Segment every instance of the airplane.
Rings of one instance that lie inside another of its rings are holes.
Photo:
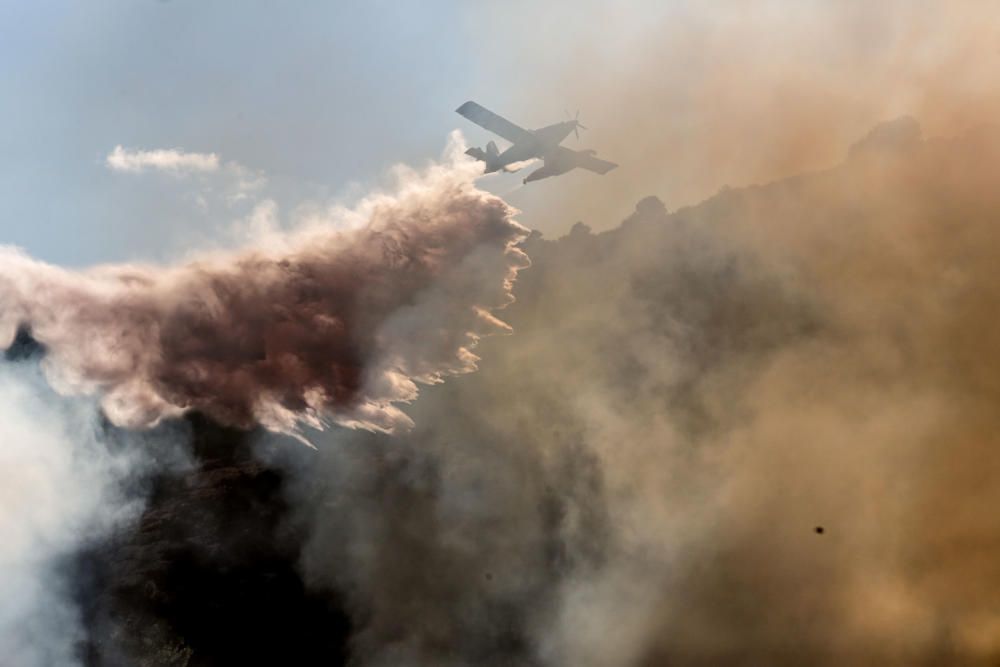
[[[596,150],[575,150],[559,145],[572,132],[579,138],[579,129],[586,129],[577,118],[557,123],[535,130],[526,130],[472,101],[467,101],[455,110],[469,120],[511,142],[512,146],[500,153],[495,142],[490,141],[484,149],[476,147],[466,150],[467,154],[485,163],[485,172],[490,173],[502,170],[506,171],[513,165],[531,159],[542,159],[545,164],[522,180],[524,184],[548,177],[562,174],[579,167],[603,175],[619,165],[595,157]]]

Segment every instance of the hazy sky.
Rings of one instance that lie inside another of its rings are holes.
[[[930,133],[949,133],[992,107],[992,76],[1000,60],[995,33],[970,3],[791,3],[772,0],[708,4],[689,0],[444,2],[279,2],[272,0],[110,0],[30,2],[0,0],[0,243],[19,245],[39,259],[74,266],[122,260],[169,260],[208,243],[227,243],[252,213],[286,224],[305,208],[356,199],[381,180],[394,163],[417,165],[440,155],[450,131],[459,127],[474,146],[493,138],[453,112],[460,103],[472,98],[531,129],[558,121],[578,109],[589,130],[568,146],[593,149],[622,166],[603,177],[579,170],[520,188],[522,174],[488,176],[482,183],[523,211],[520,221],[551,236],[563,235],[577,219],[606,229],[624,218],[643,195],[659,194],[670,209],[697,202],[725,185],[742,186],[837,163],[874,122],[914,114]],[[143,160],[178,159],[207,169],[143,168]],[[178,152],[135,156],[167,148]]]
[[[552,28],[547,49],[530,48],[558,64],[573,57],[559,47],[595,20],[595,8],[577,4],[535,12],[526,3],[477,4],[474,9],[458,2],[299,2],[292,5],[262,0],[227,2],[104,0],[84,3],[65,1],[35,3],[0,1],[0,242],[19,246],[40,259],[76,266],[106,261],[168,259],[223,231],[261,199],[273,198],[283,213],[302,203],[361,193],[398,161],[417,165],[440,154],[450,130],[461,127],[476,144],[489,138],[452,111],[471,97],[532,127],[563,119],[563,108],[575,108],[575,101],[560,94],[555,67],[525,68],[519,21],[534,23],[524,34],[537,39],[540,20]],[[247,198],[232,202],[234,171],[223,168],[212,174],[129,173],[110,169],[104,160],[119,144],[126,150],[174,149],[217,156],[222,166],[235,161],[252,178],[266,177]],[[564,220],[536,224],[555,233],[569,226]],[[527,113],[532,96],[545,96],[540,113]],[[494,187],[512,188],[520,179],[509,177]]]

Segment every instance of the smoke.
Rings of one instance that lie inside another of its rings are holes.
[[[213,172],[219,170],[220,164],[218,155],[214,154],[189,153],[176,149],[138,150],[126,150],[120,144],[105,158],[105,163],[108,168],[117,171],[138,173],[148,169],[159,170],[178,175],[188,172]]]
[[[184,464],[183,438],[175,429],[147,436],[112,436],[98,418],[92,401],[63,399],[51,391],[32,361],[0,361],[0,526],[3,542],[0,551],[0,641],[4,663],[21,667],[47,667],[79,664],[79,647],[87,637],[81,611],[76,601],[82,585],[72,565],[73,555],[82,547],[106,539],[112,532],[130,524],[143,509],[142,479],[153,469],[177,469]],[[164,438],[169,440],[170,448],[162,447]]]
[[[246,655],[250,645],[235,640],[204,642],[204,631],[155,615],[163,596],[182,612],[201,607],[177,592],[198,589],[162,565],[177,534],[187,535],[185,566],[251,573],[255,554],[265,561],[266,586],[295,619],[338,619],[315,611],[310,601],[336,599],[349,619],[348,659],[355,665],[705,665],[988,665],[998,659],[995,549],[996,383],[997,279],[1000,131],[989,127],[943,139],[924,139],[914,118],[904,118],[871,131],[832,169],[752,187],[726,190],[699,205],[670,213],[657,198],[644,198],[618,229],[595,235],[583,224],[555,242],[533,233],[521,245],[535,262],[516,282],[517,299],[503,313],[517,335],[482,340],[480,370],[425,389],[409,410],[415,426],[392,433],[339,429],[309,435],[318,450],[296,447],[274,434],[258,433],[257,456],[283,472],[276,481],[260,484],[258,463],[214,463],[158,501],[150,529],[134,533],[120,574],[126,594],[108,595],[106,614],[118,629],[157,626],[150,644],[118,640],[135,660],[159,649],[187,656]],[[399,325],[398,310],[381,323],[410,359],[426,353],[425,329]],[[511,271],[506,232],[495,247],[491,284],[503,283]],[[287,559],[293,559],[309,593],[295,599]],[[441,272],[413,303],[437,303]],[[249,584],[242,579],[227,608],[244,607]],[[111,653],[115,631],[94,642]],[[478,283],[465,279],[443,298]],[[153,594],[139,585],[153,572]]]
[[[0,376],[0,402],[4,410],[0,425],[3,443],[2,462],[4,494],[0,514],[0,528],[4,536],[4,547],[0,554],[0,569],[3,573],[0,595],[0,643],[4,648],[5,659],[15,664],[31,666],[72,664],[74,643],[82,635],[75,609],[66,601],[65,582],[51,583],[56,577],[54,556],[70,550],[75,534],[88,529],[87,521],[100,504],[103,476],[91,460],[82,474],[76,474],[73,455],[66,455],[72,441],[70,434],[61,429],[62,414],[53,419],[52,410],[40,396],[32,395],[29,383],[18,383],[6,364]],[[62,637],[58,642],[40,641],[42,637]]]
[[[621,165],[603,178],[581,170],[518,193],[510,202],[524,210],[523,222],[546,233],[563,233],[578,219],[603,230],[615,226],[644,195],[657,194],[672,208],[696,204],[723,187],[760,183],[838,164],[846,147],[877,123],[908,114],[919,119],[928,136],[949,135],[991,120],[1000,101],[991,73],[999,61],[996,27],[1000,9],[975,0],[942,3],[886,2],[790,3],[774,0],[733,3],[671,2],[606,3],[599,0],[581,3],[549,3],[542,7],[522,1],[476,8],[471,25],[490,25],[497,34],[518,34],[517,50],[504,39],[479,45],[486,81],[521,81],[527,72],[543,86],[513,86],[513,95],[491,101],[497,111],[528,127],[539,127],[579,111],[589,129],[567,146],[598,149],[598,155]]]
[[[414,399],[418,383],[438,383],[444,376],[473,370],[477,359],[471,350],[482,335],[508,330],[488,312],[509,303],[511,280],[526,258],[513,246],[524,230],[511,220],[513,210],[499,199],[472,186],[477,167],[464,161],[430,167],[422,173],[399,169],[397,192],[368,197],[354,211],[339,211],[337,220],[320,220],[284,235],[271,233],[255,245],[234,253],[209,255],[177,267],[105,266],[78,273],[39,263],[8,247],[0,252],[0,344],[9,343],[18,327],[27,326],[48,351],[44,364],[48,379],[63,393],[100,395],[102,409],[116,425],[144,428],[188,410],[198,410],[224,424],[246,428],[258,423],[275,430],[294,433],[303,423],[318,429],[329,421],[348,426],[391,431],[411,422],[396,404]]]
[[[557,242],[531,236],[524,244],[534,266],[518,278],[516,302],[504,313],[517,335],[485,342],[481,371],[427,391],[413,407],[417,428],[394,438],[357,432],[325,443],[318,453],[266,446],[262,450],[293,473],[288,495],[309,535],[301,560],[307,584],[344,594],[353,623],[352,664],[744,665],[986,665],[997,659],[995,598],[1000,581],[992,556],[995,547],[996,379],[998,196],[992,180],[1000,170],[1000,131],[987,128],[946,139],[924,140],[913,118],[878,127],[850,150],[850,158],[831,170],[720,194],[697,206],[669,214],[657,199],[645,199],[619,229],[595,236],[582,224]]]
[[[989,512],[996,495],[985,479],[995,460],[995,370],[997,214],[1000,204],[991,182],[1000,167],[997,130],[985,130],[946,141],[919,141],[905,120],[874,132],[836,169],[759,188],[733,190],[663,220],[680,239],[702,239],[710,254],[688,247],[683,258],[653,241],[666,231],[622,231],[642,242],[611,253],[641,281],[616,299],[632,312],[629,339],[663,341],[641,353],[627,375],[612,376],[603,361],[596,372],[607,378],[576,411],[603,463],[609,486],[626,495],[612,514],[636,520],[620,526],[610,566],[570,587],[570,604],[562,611],[564,664],[989,664],[997,659],[992,601],[1000,580],[988,562],[997,528]],[[609,655],[607,641],[576,633],[580,621],[597,617],[599,626],[621,622],[637,634]],[[688,270],[654,270],[650,253]],[[713,255],[734,258],[713,281]],[[648,330],[637,315],[656,317]]]

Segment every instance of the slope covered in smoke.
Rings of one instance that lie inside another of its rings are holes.
[[[503,313],[516,335],[483,341],[481,371],[429,389],[408,410],[417,427],[400,436],[340,430],[315,435],[316,452],[257,433],[255,459],[208,465],[197,480],[165,486],[140,525],[160,525],[121,536],[130,556],[111,572],[92,631],[93,663],[107,665],[122,624],[155,625],[180,664],[224,664],[245,649],[217,617],[194,629],[173,612],[202,605],[238,609],[240,599],[280,599],[281,618],[303,618],[309,633],[274,632],[274,642],[297,641],[291,655],[328,664],[336,655],[327,642],[347,631],[343,654],[356,665],[803,665],[987,665],[997,660],[995,596],[1000,583],[993,556],[1000,525],[995,518],[997,358],[1000,191],[992,186],[1000,167],[1000,131],[990,127],[957,138],[922,140],[909,120],[875,129],[837,168],[757,187],[725,190],[701,205],[669,213],[656,198],[645,199],[619,228],[595,236],[583,225],[556,242],[533,235],[522,245],[534,261],[515,286],[518,299]],[[180,561],[162,557],[171,538],[184,545]],[[267,535],[268,555],[237,536]],[[248,493],[271,509],[225,501]],[[98,549],[95,563],[116,558]]]

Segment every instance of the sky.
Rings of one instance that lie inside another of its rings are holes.
[[[593,22],[595,9],[587,3],[532,11],[523,3],[385,2],[355,3],[301,2],[292,13],[284,4],[262,0],[235,3],[174,0],[23,3],[6,0],[0,6],[0,242],[21,247],[33,257],[71,267],[116,261],[168,261],[213,238],[220,238],[263,199],[286,212],[308,203],[348,200],[379,182],[394,163],[418,165],[440,156],[450,131],[459,127],[476,144],[492,138],[453,112],[466,99],[476,99],[530,128],[558,121],[577,104],[560,92],[557,64],[573,57],[569,43]],[[139,173],[110,168],[107,157],[120,145],[123,151],[167,149],[214,156],[223,167],[212,174],[166,173],[152,168]],[[550,26],[549,48],[539,50],[521,42],[537,38],[538,21]],[[563,233],[573,221],[545,219],[533,224],[549,233]],[[524,63],[525,52],[546,53],[551,62]],[[508,190],[521,180],[513,176],[486,186]],[[238,196],[240,175],[257,186]],[[593,182],[575,174],[563,187]],[[524,21],[536,22],[529,31],[517,28]]]
[[[306,3],[294,14],[271,2],[222,3],[216,2],[110,2],[3,3],[1,13],[0,123],[5,128],[0,161],[0,223],[4,242],[22,246],[33,255],[58,263],[83,264],[140,257],[154,259],[178,251],[190,234],[227,221],[199,214],[191,178],[136,178],[107,169],[104,159],[118,144],[130,149],[173,148],[216,155],[267,175],[273,192],[295,197],[310,189],[324,193],[345,191],[352,182],[377,178],[392,162],[425,160],[439,154],[456,120],[450,113],[475,78],[470,61],[453,55],[470,49],[468,38],[455,11],[418,11],[417,3],[398,5]]]

